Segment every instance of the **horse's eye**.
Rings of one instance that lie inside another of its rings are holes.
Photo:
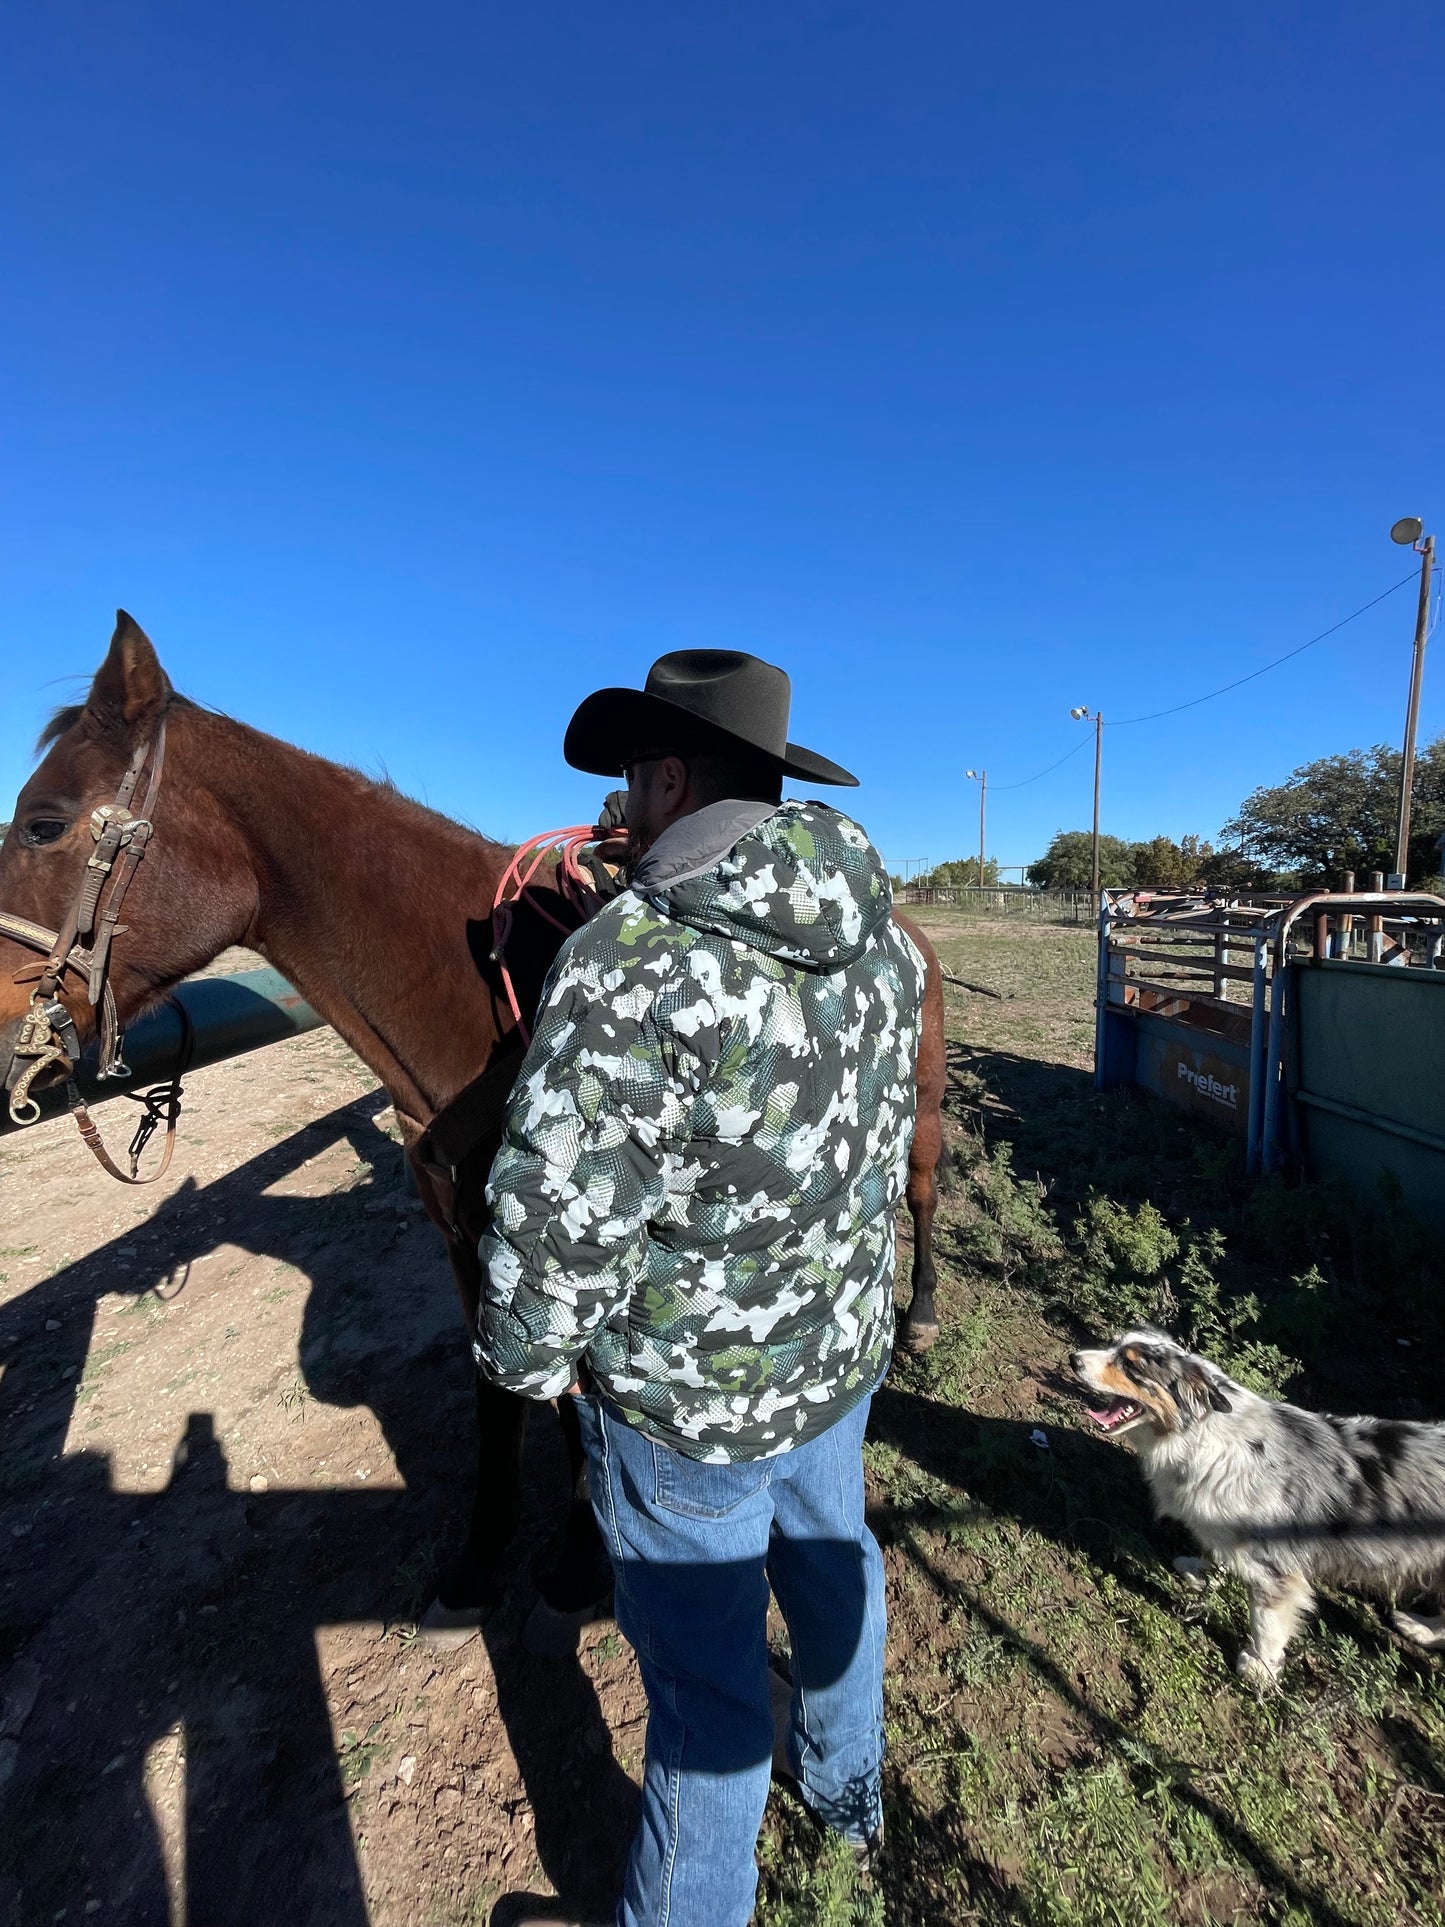
[[[54,818],[36,818],[27,822],[22,830],[20,840],[25,846],[38,847],[55,842],[64,836],[69,827],[67,820]]]

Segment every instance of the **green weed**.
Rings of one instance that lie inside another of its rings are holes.
[[[858,1869],[850,1849],[839,1839],[818,1836],[811,1824],[789,1813],[785,1821],[765,1834],[759,1846],[760,1883],[757,1927],[884,1927],[883,1894]]]
[[[298,1372],[281,1390],[278,1396],[278,1404],[296,1422],[304,1421],[307,1406],[312,1400],[313,1396],[303,1376]]]
[[[356,1789],[375,1765],[386,1758],[392,1749],[392,1744],[384,1736],[385,1720],[374,1720],[367,1728],[364,1735],[358,1736],[351,1728],[342,1731],[338,1751],[342,1784],[348,1795]]]
[[[416,1622],[429,1600],[435,1586],[438,1563],[446,1542],[442,1535],[434,1534],[420,1541],[397,1567],[395,1573],[395,1594],[399,1617],[404,1621]]]

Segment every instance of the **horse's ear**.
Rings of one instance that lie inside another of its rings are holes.
[[[116,626],[106,658],[95,675],[85,706],[85,719],[95,733],[104,735],[121,734],[129,737],[137,727],[158,717],[171,696],[171,686],[151,641],[125,611],[118,611]]]

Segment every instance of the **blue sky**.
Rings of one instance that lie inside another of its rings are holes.
[[[100,659],[118,603],[150,630],[178,688],[278,734],[393,777],[433,804],[511,838],[589,814],[601,786],[561,764],[565,720],[591,687],[640,681],[654,655],[698,644],[749,648],[791,671],[795,737],[860,771],[857,811],[893,862],[971,851],[978,813],[965,766],[990,770],[991,853],[1018,864],[1089,815],[1090,755],[1008,793],[1073,746],[1075,702],[1119,718],[1166,707],[1254,669],[1395,582],[1412,560],[1386,539],[1397,515],[1441,511],[1440,16],[1359,5],[862,5],[378,6],[363,0],[228,9],[52,0],[8,20],[0,186],[0,557],[4,570],[0,817],[42,716]],[[1413,604],[1408,589],[1299,660],[1218,703],[1106,736],[1104,828],[1121,835],[1214,833],[1248,789],[1315,755],[1400,736]],[[1427,670],[1423,732],[1445,728],[1445,663]]]

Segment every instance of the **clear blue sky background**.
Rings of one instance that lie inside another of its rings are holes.
[[[577,699],[677,646],[738,645],[783,664],[795,678],[794,735],[862,773],[856,808],[894,862],[973,849],[977,806],[964,766],[990,769],[992,853],[1019,864],[1089,813],[1088,751],[1032,786],[1004,792],[1072,747],[1071,703],[1121,717],[1168,706],[1253,669],[1390,585],[1411,563],[1386,537],[1397,515],[1441,511],[1441,15],[1364,4],[1103,5],[630,5],[122,4],[53,0],[11,12],[6,31],[0,296],[1,800],[19,787],[35,727],[102,655],[117,603],[148,627],[178,687],[269,730],[373,770],[495,833],[514,837],[588,814],[601,787],[560,763],[561,732]],[[1104,827],[1122,835],[1214,833],[1246,791],[1312,756],[1401,734],[1413,601],[1409,590],[1238,696],[1106,738]],[[1427,674],[1424,732],[1445,728],[1445,661]]]

